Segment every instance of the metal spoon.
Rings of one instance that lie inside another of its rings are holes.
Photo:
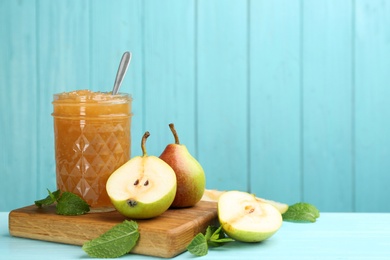
[[[123,55],[121,60],[119,66],[114,84],[112,92],[112,95],[116,95],[118,92],[121,85],[123,79],[125,75],[132,56],[131,52],[125,52]]]

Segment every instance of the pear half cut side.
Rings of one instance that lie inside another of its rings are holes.
[[[227,235],[234,239],[244,242],[260,242],[270,237],[278,231],[283,222],[281,214],[275,207],[267,203],[260,201],[252,194],[239,191],[228,191],[221,195],[218,202],[218,215],[220,223]]]

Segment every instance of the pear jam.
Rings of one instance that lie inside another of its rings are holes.
[[[106,192],[106,182],[110,175],[118,168],[130,159],[131,136],[130,132],[131,122],[131,96],[127,94],[112,95],[111,93],[95,92],[87,90],[79,90],[77,91],[55,94],[53,98],[53,109],[55,148],[56,174],[57,188],[63,191],[73,192],[85,200],[90,206],[92,212],[99,212],[110,211],[114,209]]]

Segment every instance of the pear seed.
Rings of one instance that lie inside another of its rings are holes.
[[[146,186],[150,183],[149,182],[147,179],[146,182],[145,181],[144,186]]]
[[[137,179],[134,183],[135,186],[139,184],[139,180]]]
[[[255,209],[251,206],[247,205],[246,207],[245,205],[245,210],[248,211],[250,212],[248,213],[253,213]]]

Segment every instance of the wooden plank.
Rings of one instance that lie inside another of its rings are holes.
[[[150,131],[147,147],[149,154],[159,156],[168,144],[175,142],[169,127],[169,123],[174,123],[180,139],[181,143],[186,145],[190,152],[195,155],[195,144],[196,140],[195,131],[195,76],[194,17],[195,13],[193,0],[176,0],[170,2],[168,7],[164,1],[144,1],[144,83],[143,87],[145,92],[144,105],[144,118],[145,122],[144,129]],[[139,143],[143,133],[139,133],[132,138],[138,138],[137,143]]]
[[[356,211],[390,212],[390,207],[388,189],[390,182],[390,140],[389,136],[390,130],[390,76],[389,72],[390,64],[390,44],[389,40],[390,30],[390,16],[390,1],[370,1],[356,1],[356,15],[355,19],[356,25],[355,62],[355,76],[356,88],[355,92],[356,148]]]
[[[99,236],[117,224],[122,222],[127,218],[116,211],[103,213],[94,213],[77,216],[64,216],[55,214],[55,206],[40,209],[33,205],[11,211],[9,215],[9,232],[13,236],[77,245],[82,245],[86,242]],[[201,201],[193,207],[180,209],[170,209],[159,216],[155,218],[146,220],[135,220],[139,226],[140,238],[131,253],[170,258],[175,256],[185,251],[187,246],[196,234],[200,232],[204,232],[208,226],[217,224],[217,204],[214,202]]]
[[[99,91],[108,91],[112,88],[121,57],[126,50],[132,52],[132,60],[122,84],[120,92],[129,93],[133,96],[132,109],[133,116],[131,129],[132,135],[132,143],[131,147],[132,155],[138,155],[141,153],[140,146],[140,139],[144,130],[144,121],[145,117],[144,108],[144,93],[143,86],[144,82],[143,71],[143,23],[142,19],[143,11],[143,6],[141,1],[124,1],[126,0],[114,1],[105,0],[98,3],[91,5],[90,44],[90,51],[91,89]]]
[[[89,30],[89,2],[73,0],[65,2],[53,2],[49,0],[43,0],[38,6],[38,10],[40,17],[38,21],[39,39],[38,37],[39,44],[38,48],[40,56],[39,75],[42,87],[45,86],[46,92],[49,92],[50,102],[52,93],[64,91],[71,91],[77,89],[86,89],[90,87],[90,54],[88,50],[90,45]]]
[[[37,11],[38,15],[37,22],[37,40],[38,62],[37,66],[38,84],[34,91],[37,95],[37,102],[39,105],[37,112],[38,120],[32,124],[37,124],[38,133],[34,138],[39,143],[38,156],[37,160],[39,167],[29,170],[38,173],[37,183],[35,187],[38,195],[34,198],[46,197],[47,193],[46,188],[53,190],[56,184],[55,178],[54,143],[54,133],[51,115],[53,109],[51,104],[53,94],[65,91],[70,91],[78,89],[88,89],[90,86],[90,54],[88,50],[90,45],[89,36],[89,3],[85,1],[54,1],[41,0],[37,6]]]
[[[248,104],[248,79],[247,75],[248,63],[247,51],[248,39],[247,24],[248,20],[247,3],[243,1],[197,1],[197,119],[198,155],[207,175],[207,187],[223,190],[233,189],[248,190]]]
[[[0,142],[1,146],[0,153],[1,176],[0,187],[2,197],[0,204],[0,210],[11,210],[12,207],[25,205],[29,203],[30,198],[35,196],[38,176],[37,167],[38,155],[37,151],[41,145],[36,138],[39,130],[37,125],[39,117],[38,102],[36,89],[38,89],[36,69],[37,56],[36,45],[36,10],[34,1],[0,1],[0,85],[1,89],[0,100]]]
[[[303,182],[304,188],[303,199],[316,205],[323,211],[353,211],[353,160],[352,155],[353,147],[352,102],[353,98],[352,73],[352,53],[351,49],[352,39],[352,1],[308,1],[303,4],[303,118],[303,169],[304,177]]]
[[[389,45],[386,41],[389,5],[383,1],[287,1],[175,1],[169,6],[155,1],[107,1],[91,4],[87,1],[57,2],[43,0],[39,1],[0,1],[0,87],[12,89],[0,97],[0,127],[1,145],[8,148],[0,150],[0,158],[4,179],[0,184],[0,190],[9,195],[0,201],[0,208],[7,210],[16,205],[26,205],[31,199],[46,196],[46,189],[55,186],[54,150],[51,111],[52,93],[80,88],[105,89],[112,86],[119,59],[124,50],[133,50],[133,59],[122,89],[134,94],[133,145],[134,154],[140,154],[139,140],[145,130],[151,130],[150,153],[158,155],[172,139],[167,123],[175,121],[182,140],[205,167],[209,188],[252,190],[272,199],[289,202],[299,198],[308,199],[325,210],[389,211],[384,188],[389,181],[388,141],[389,120],[387,99],[389,82],[388,67]],[[302,111],[302,140],[298,139],[295,104],[298,95],[296,82],[298,73],[303,74]],[[298,168],[300,164],[295,145],[301,141],[303,145],[303,168],[302,190],[298,190]],[[295,52],[302,36],[303,70],[294,66],[301,61]],[[296,28],[299,18],[304,31],[300,35]],[[302,19],[297,6],[299,2],[304,10]],[[283,85],[294,86],[283,90]],[[353,25],[357,34],[352,35]],[[351,88],[355,81],[356,89]]]
[[[250,191],[260,196],[291,204],[301,200],[301,123],[301,80],[300,76],[301,70],[300,43],[300,1],[252,1],[250,7],[250,124]]]

